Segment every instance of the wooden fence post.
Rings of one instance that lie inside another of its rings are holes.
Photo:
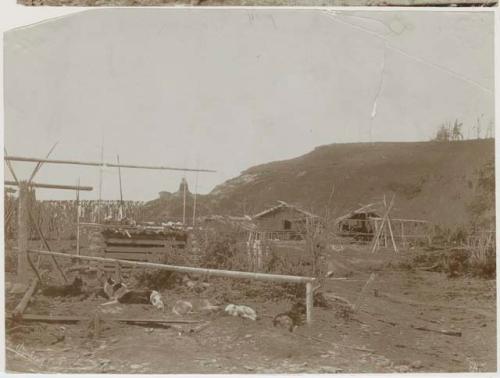
[[[119,262],[115,262],[115,281],[117,282],[121,282],[121,267]]]
[[[28,231],[29,233],[28,225],[29,219],[28,215],[29,197],[29,189],[28,184],[25,180],[19,183],[18,206],[18,233],[17,237],[18,241],[17,276],[17,281],[22,284],[28,284],[29,278],[29,266],[27,253],[28,249]]]
[[[312,282],[307,282],[306,285],[306,321],[308,325],[312,325],[312,319],[313,301],[313,297]]]
[[[406,248],[407,246],[404,227],[404,222],[401,222],[401,237],[403,248]]]

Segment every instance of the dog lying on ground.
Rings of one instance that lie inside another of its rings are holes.
[[[153,290],[130,290],[123,282],[117,282],[111,278],[109,278],[104,282],[103,292],[113,301],[102,304],[105,305],[116,303],[127,304],[151,304],[155,307],[161,310],[164,310],[164,306],[160,292]]]
[[[115,299],[116,297],[120,297],[122,294],[126,292],[127,288],[125,284],[121,282],[117,282],[113,279],[112,278],[108,278],[105,282],[103,287],[103,291],[109,299]]]
[[[189,278],[190,277],[186,275],[182,277],[182,284],[184,285],[191,290],[199,294],[206,290],[206,289],[211,286],[207,283],[198,281],[194,281]]]
[[[177,315],[185,315],[193,311],[193,305],[189,302],[181,300],[178,300],[172,309],[172,312]]]
[[[51,297],[63,297],[78,296],[84,294],[83,287],[83,280],[78,276],[74,278],[73,283],[65,285],[43,286],[41,291],[43,295]]]
[[[257,315],[255,311],[251,308],[245,305],[240,305],[230,304],[228,305],[227,305],[224,311],[228,314],[232,316],[237,316],[255,321],[257,320]]]
[[[151,304],[159,309],[163,310],[164,306],[161,299],[161,295],[157,291],[153,290],[128,290],[118,297],[117,298],[117,302],[124,304]]]
[[[273,326],[278,326],[287,329],[291,332],[293,332],[295,328],[303,324],[304,322],[304,317],[306,312],[306,308],[304,304],[297,302],[292,307],[289,311],[282,313],[276,315],[273,320]]]

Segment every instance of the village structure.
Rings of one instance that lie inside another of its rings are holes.
[[[61,374],[241,374],[488,373],[497,371],[497,311],[494,104],[494,14],[490,12],[432,12],[262,9],[241,11],[223,8],[208,11],[139,9],[108,9],[87,11],[7,31],[4,36],[5,96],[4,196],[5,370],[10,373]]]
[[[5,156],[5,162],[14,181],[5,181],[5,231],[7,247],[14,252],[15,280],[8,282],[10,291],[19,301],[7,314],[8,327],[18,324],[37,322],[52,324],[88,323],[91,337],[94,341],[103,338],[103,324],[114,322],[151,327],[164,327],[197,332],[211,323],[209,319],[188,320],[190,314],[225,314],[255,321],[259,313],[249,305],[204,298],[204,305],[196,311],[193,306],[193,299],[179,299],[173,303],[162,297],[160,280],[179,274],[179,284],[199,297],[218,285],[216,279],[247,280],[251,286],[257,282],[285,283],[303,286],[302,295],[297,292],[296,303],[290,310],[276,315],[272,324],[293,332],[299,327],[311,327],[317,323],[314,306],[332,308],[354,314],[362,304],[363,290],[372,285],[375,278],[373,271],[363,287],[357,302],[322,290],[326,280],[347,280],[344,257],[324,262],[325,256],[341,253],[347,246],[380,256],[408,254],[415,247],[433,244],[433,224],[427,220],[394,218],[391,211],[396,201],[394,194],[389,202],[384,195],[380,201],[364,205],[345,214],[331,218],[319,215],[293,204],[278,199],[274,205],[252,215],[201,214],[196,212],[196,194],[190,193],[187,181],[183,178],[176,193],[159,192],[159,201],[166,203],[177,202],[183,212],[176,217],[152,220],[144,217],[149,204],[122,200],[110,201],[79,201],[80,191],[92,191],[93,187],[63,185],[52,183],[37,183],[32,180],[43,165],[89,163]],[[93,298],[97,307],[86,315],[47,315],[30,309],[30,303],[36,303],[39,296]],[[132,306],[148,304],[164,313],[166,307],[172,306],[172,316],[117,317],[108,315],[108,310],[116,306]],[[36,201],[37,190],[72,190],[77,194],[74,201]],[[29,181],[19,181],[12,165],[13,161],[33,162],[37,164]],[[286,267],[285,274],[268,271],[275,265],[277,257],[281,262],[304,267],[309,274],[290,274],[295,269]],[[210,252],[215,256],[206,256],[212,240],[232,239],[237,250],[230,252],[220,245]],[[461,337],[461,332],[423,327],[420,330]],[[494,244],[491,234],[487,241],[478,242],[481,248],[490,249]],[[116,169],[162,169],[117,164]],[[68,244],[63,240],[70,240],[71,249],[56,250],[51,245]],[[148,274],[149,284],[137,280],[137,274]],[[191,218],[186,213],[188,199],[193,201]],[[440,262],[425,270],[443,269]],[[303,310],[298,310],[297,303],[303,303]],[[236,265],[237,269],[220,269]],[[345,347],[363,351],[362,347]]]

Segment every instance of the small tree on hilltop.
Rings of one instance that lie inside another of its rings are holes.
[[[453,141],[463,140],[462,128],[463,124],[464,123],[459,123],[458,120],[455,120],[451,136]]]
[[[448,141],[450,140],[450,136],[451,134],[449,128],[444,124],[442,124],[439,128],[434,139],[434,140],[439,142]]]
[[[442,141],[454,141],[463,140],[462,128],[463,124],[456,119],[453,126],[448,122],[441,124],[436,133],[434,141],[444,142]]]

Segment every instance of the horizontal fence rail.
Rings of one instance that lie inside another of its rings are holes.
[[[91,256],[77,255],[42,250],[28,249],[28,253],[34,253],[42,255],[56,256],[74,259],[103,262],[135,266],[155,269],[159,269],[183,273],[203,274],[212,276],[241,279],[249,279],[285,283],[283,282],[302,284],[306,284],[306,310],[307,322],[309,325],[312,321],[313,295],[314,290],[311,284],[317,280],[313,277],[297,276],[247,272],[212,269],[170,265],[157,263],[132,261]]]
[[[55,189],[70,190],[91,191],[93,190],[93,187],[89,186],[82,186],[64,185],[52,184],[38,183],[32,182],[28,184],[31,187],[38,188]],[[19,186],[19,183],[14,181],[4,181],[4,185],[11,186]]]
[[[34,158],[30,157],[10,156],[6,156],[3,158],[7,161],[28,162],[46,163],[53,164],[80,165],[89,166],[123,168],[141,169],[160,170],[186,171],[191,172],[216,172],[215,170],[207,169],[202,169],[182,168],[166,166],[154,166],[142,165],[122,164],[113,163],[97,162],[88,162],[72,160],[66,160]]]
[[[278,282],[304,283],[316,281],[314,277],[310,277],[272,274],[225,270],[179,266],[146,262],[139,262],[101,257],[93,256],[75,255],[57,252],[29,249],[27,252],[45,255],[50,255],[68,258],[103,262],[118,263],[126,265],[138,266],[142,266],[146,268],[153,268],[185,273],[203,274],[222,277],[260,280]]]

